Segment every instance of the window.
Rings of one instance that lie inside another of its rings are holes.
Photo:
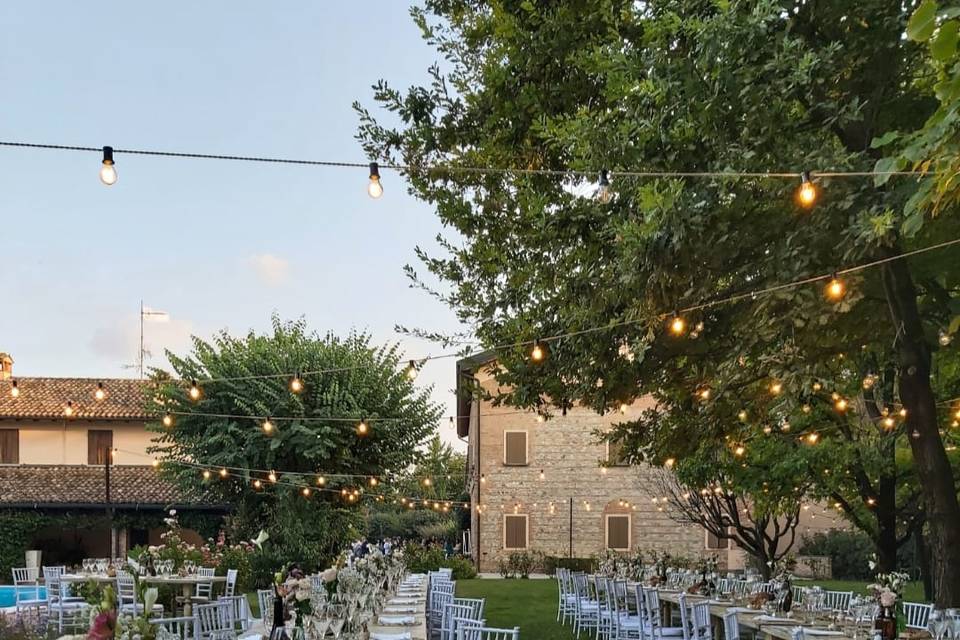
[[[93,465],[105,465],[107,453],[113,447],[111,430],[88,430],[88,464]]]
[[[709,531],[706,531],[706,550],[724,550],[728,549],[730,540],[727,538],[719,538]]]
[[[19,464],[19,429],[4,429],[0,431],[0,464]]]
[[[504,431],[504,465],[513,466],[523,466],[528,464],[527,435],[527,431]]]
[[[607,441],[607,464],[610,466],[629,466],[629,462],[625,461],[622,455],[622,443],[617,441]]]
[[[608,514],[606,517],[606,548],[613,550],[629,550],[631,547],[631,516],[628,514]]]
[[[507,550],[520,549],[526,549],[528,546],[528,516],[525,514],[504,514],[504,539],[503,548]]]

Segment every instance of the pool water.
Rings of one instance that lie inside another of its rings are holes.
[[[0,608],[11,607],[15,607],[15,589],[19,589],[21,596],[21,600],[30,599],[45,598],[45,587],[26,587],[0,586]]]

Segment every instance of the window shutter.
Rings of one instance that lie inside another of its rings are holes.
[[[528,547],[527,534],[527,516],[523,514],[519,515],[504,515],[504,525],[505,529],[504,540],[504,549],[524,549]]]
[[[721,539],[716,536],[711,532],[707,530],[706,535],[706,548],[709,550],[719,550],[728,549],[729,545],[729,539],[725,538]]]
[[[112,449],[112,430],[88,430],[88,464],[93,465],[104,465],[106,462],[106,449]]]
[[[0,464],[19,464],[19,430],[15,429],[5,429],[0,431]]]
[[[630,547],[630,517],[627,515],[609,515],[607,518],[607,549],[628,550]]]
[[[527,432],[523,431],[517,431],[515,432],[504,432],[504,439],[505,447],[504,456],[504,465],[527,465]]]

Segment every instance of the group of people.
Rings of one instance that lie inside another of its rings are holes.
[[[383,555],[388,556],[392,554],[394,549],[399,548],[401,543],[398,539],[390,538],[385,538],[377,542],[370,542],[365,537],[353,543],[350,556],[352,560],[365,557],[370,552],[372,548],[378,548]]]

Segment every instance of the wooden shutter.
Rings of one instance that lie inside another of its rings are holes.
[[[709,531],[706,531],[706,548],[709,550],[719,550],[728,549],[729,545],[729,538],[719,538]]]
[[[504,464],[522,466],[527,464],[527,431],[511,431],[504,433]]]
[[[608,549],[621,550],[630,550],[630,515],[607,515],[607,537],[606,546]]]
[[[107,449],[112,449],[112,430],[88,430],[88,464],[93,465],[103,465],[106,463]]]
[[[527,515],[523,514],[508,514],[504,516],[504,549],[526,549],[528,545],[527,536]]]
[[[4,429],[0,431],[0,464],[19,464],[19,429]]]

